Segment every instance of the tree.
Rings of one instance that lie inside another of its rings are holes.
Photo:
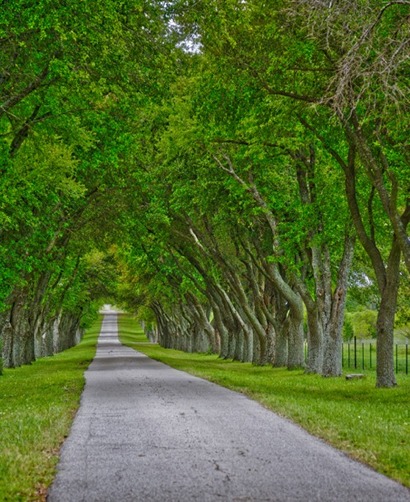
[[[379,352],[378,386],[391,386],[395,384],[393,365],[393,325],[398,283],[400,253],[408,254],[409,241],[406,232],[409,217],[408,194],[408,166],[407,155],[400,132],[405,123],[406,95],[403,91],[408,88],[408,79],[406,51],[408,36],[408,2],[389,2],[380,8],[379,3],[370,0],[361,2],[341,2],[324,6],[323,2],[314,2],[312,10],[310,2],[287,2],[285,6],[276,4],[268,11],[257,2],[233,3],[224,6],[217,2],[205,2],[200,12],[190,9],[190,2],[182,2],[187,11],[180,18],[187,28],[201,37],[203,51],[225,62],[224,67],[234,66],[237,70],[249,76],[267,95],[289,100],[292,104],[292,114],[308,132],[312,133],[339,166],[345,175],[346,196],[354,225],[360,241],[366,250],[378,277],[379,291],[381,297],[378,326]],[[380,204],[383,209],[379,216],[388,220],[392,236],[389,257],[382,257],[381,250],[386,233],[375,238],[374,204]],[[367,204],[361,205],[358,201],[361,196],[359,186],[365,186]],[[401,119],[399,130],[393,109],[399,110]],[[370,229],[366,228],[366,218],[370,218]]]
[[[0,26],[1,62],[2,74],[0,79],[1,195],[0,217],[1,225],[1,333],[5,341],[3,351],[7,365],[14,366],[30,361],[43,350],[36,348],[36,340],[66,313],[72,315],[77,325],[85,314],[88,287],[82,258],[102,234],[102,243],[107,244],[106,234],[110,228],[109,220],[102,226],[103,216],[114,216],[121,206],[111,204],[111,197],[123,188],[125,167],[134,154],[131,137],[135,123],[130,114],[141,108],[156,88],[150,84],[161,60],[163,68],[169,42],[161,6],[148,4],[142,12],[138,3],[131,0],[118,7],[117,2],[102,0],[92,7],[88,2],[73,2],[68,5],[39,2],[31,6],[16,2],[4,6]],[[137,36],[142,29],[144,37]]]

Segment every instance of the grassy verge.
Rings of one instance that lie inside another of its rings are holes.
[[[365,372],[367,376],[366,380],[347,381],[343,378],[326,379],[316,375],[307,375],[300,371],[289,371],[281,368],[261,367],[219,359],[215,355],[192,354],[166,349],[147,343],[145,336],[130,316],[122,315],[119,320],[120,336],[122,342],[144,353],[173,367],[204,378],[245,394],[258,401],[268,408],[294,421],[312,433],[347,453],[354,458],[368,464],[380,472],[410,487],[410,378],[403,375],[397,375],[399,386],[393,389],[376,389],[374,372]]]
[[[97,338],[100,330],[101,319],[87,332],[79,345],[52,357],[40,359],[31,365],[15,369],[5,369],[0,381],[0,500],[9,501],[45,501],[46,489],[51,483],[54,475],[60,447],[68,432],[79,403],[79,399],[84,385],[84,372],[94,357]]]

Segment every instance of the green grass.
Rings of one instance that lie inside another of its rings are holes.
[[[393,389],[375,389],[375,371],[364,372],[367,378],[363,380],[347,381],[343,378],[326,379],[316,375],[307,375],[300,371],[289,371],[281,368],[257,367],[247,363],[241,363],[220,359],[214,355],[192,354],[162,348],[157,345],[147,343],[145,336],[130,316],[122,315],[119,321],[121,342],[173,367],[204,378],[245,394],[258,401],[268,408],[296,422],[310,432],[349,454],[350,456],[371,466],[380,472],[410,487],[410,376],[397,375],[399,386]]]
[[[79,345],[55,356],[41,359],[30,365],[15,369],[6,369],[0,379],[0,501],[45,501],[46,490],[53,480],[61,444],[67,435],[79,403],[80,396],[84,386],[84,372],[94,357],[97,339],[101,324],[101,318],[87,332]]]

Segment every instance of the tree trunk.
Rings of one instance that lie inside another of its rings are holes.
[[[381,302],[377,320],[377,387],[391,387],[397,384],[394,373],[393,338],[394,321],[399,283],[400,247],[395,238],[393,240],[387,266],[386,268],[380,251],[376,244],[373,233],[369,236],[364,225],[357,199],[356,186],[355,151],[355,145],[351,143],[349,151],[349,159],[347,164],[342,165],[345,171],[345,188],[351,214],[360,242],[371,260],[376,277]]]
[[[322,325],[319,320],[316,304],[311,308],[307,309],[308,335],[308,346],[306,368],[306,373],[314,373],[321,374],[323,363],[323,332]]]
[[[273,359],[272,363],[274,367],[282,367],[286,366],[287,360],[287,346],[289,322],[289,308],[288,303],[284,297],[276,289],[274,297],[274,315],[272,319],[275,331],[275,342]]]
[[[306,308],[308,329],[307,338],[308,352],[307,356],[306,369],[306,373],[316,373],[321,374],[323,362],[323,328],[325,324],[323,321],[324,317],[324,307],[327,303],[320,300],[320,295],[323,295],[323,289],[319,287],[320,278],[315,273],[316,291],[317,299],[313,299],[304,282],[298,277],[294,277],[295,286],[303,300],[304,304]],[[319,308],[322,307],[322,309],[319,316]]]
[[[217,349],[218,349],[216,341],[215,329],[214,328],[209,321],[207,314],[203,306],[195,296],[191,295],[191,303],[194,314],[198,321],[203,327],[204,333],[207,338],[207,342],[208,346],[204,352],[208,352],[210,349],[213,353],[217,353]]]
[[[400,247],[396,238],[394,238],[392,247],[388,262],[385,287],[381,293],[381,301],[377,319],[377,376],[376,387],[392,387],[397,385],[394,370],[394,322],[397,303],[397,299],[400,277],[399,273],[400,261]]]
[[[322,372],[323,376],[340,376],[342,373],[342,332],[346,299],[348,284],[348,277],[354,253],[354,249],[355,237],[351,235],[350,230],[347,229],[345,238],[344,251],[342,259],[340,264],[336,289],[332,297],[331,313],[327,331],[324,342],[324,347],[323,368]]]
[[[289,327],[289,317],[287,317],[285,321],[276,332],[276,336],[275,351],[274,361],[273,365],[276,367],[286,367],[288,360],[288,349]]]
[[[246,320],[245,325],[248,324],[252,329],[254,333],[254,351],[252,360],[254,364],[261,365],[267,364],[267,354],[266,333],[252,306],[249,301],[242,284],[237,274],[233,274],[233,286],[235,289],[234,293],[241,310],[243,313],[242,319]]]
[[[221,310],[219,305],[220,299],[217,299],[217,294],[210,294],[209,299],[211,303],[214,315],[215,328],[218,334],[219,340],[219,356],[222,358],[228,358],[229,335],[222,317]]]
[[[1,356],[3,361],[3,365],[5,368],[9,368],[13,367],[14,363],[13,358],[13,342],[14,344],[13,335],[13,328],[11,324],[12,307],[2,315],[1,331],[0,333],[2,344],[2,352]]]
[[[301,296],[293,290],[289,284],[285,281],[279,271],[277,264],[271,264],[267,269],[273,283],[279,292],[289,303],[290,308],[289,313],[288,338],[288,358],[287,363],[288,369],[292,369],[304,367],[304,347],[303,324],[303,302]]]
[[[304,368],[304,344],[303,321],[303,308],[299,309],[291,307],[290,311],[289,324],[288,351],[288,358],[287,365],[288,369]]]

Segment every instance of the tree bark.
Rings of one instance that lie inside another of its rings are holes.
[[[374,239],[368,235],[365,229],[357,200],[356,192],[355,145],[350,145],[348,165],[344,163],[346,189],[346,193],[353,221],[360,241],[371,260],[375,273],[381,301],[377,321],[377,387],[393,387],[396,383],[394,372],[393,337],[394,321],[399,282],[400,244],[393,238],[387,269]]]
[[[301,368],[304,367],[304,346],[303,323],[303,301],[299,294],[295,292],[283,278],[279,271],[277,264],[268,264],[266,268],[267,269],[273,283],[281,295],[283,295],[289,303],[288,339],[288,358],[287,365],[289,369]]]
[[[399,272],[401,251],[400,246],[395,236],[394,238],[388,261],[385,287],[381,293],[381,301],[377,319],[377,378],[376,387],[392,387],[397,385],[394,370],[394,322],[397,304],[397,299],[400,277]]]
[[[350,229],[346,229],[343,257],[339,266],[339,270],[337,282],[335,290],[332,296],[331,313],[327,332],[325,338],[324,345],[323,368],[322,372],[323,376],[340,376],[342,373],[342,332],[346,299],[348,284],[348,278],[353,257],[355,237],[351,235]]]

